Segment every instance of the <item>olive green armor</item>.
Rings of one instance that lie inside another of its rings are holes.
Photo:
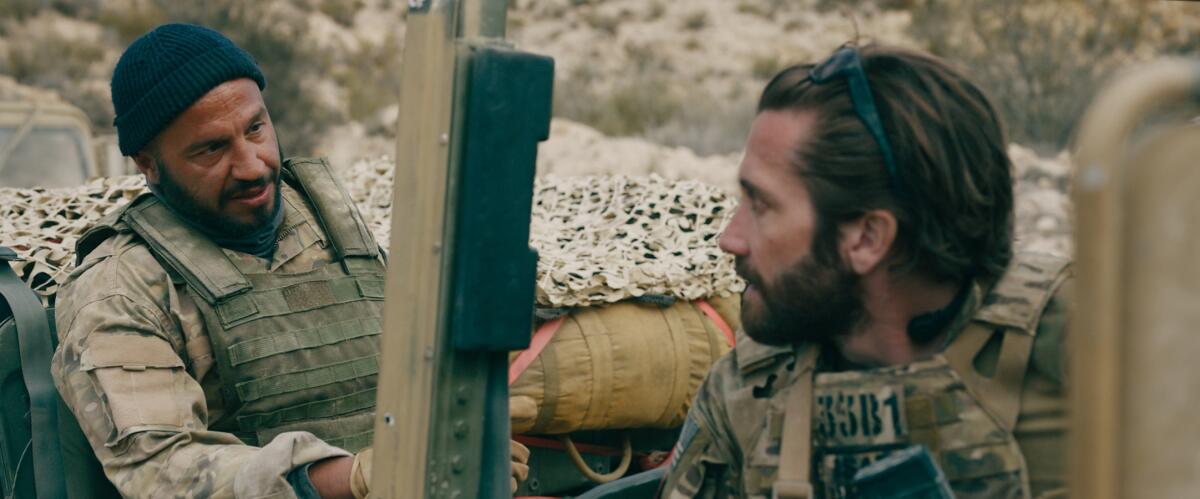
[[[284,162],[282,179],[307,197],[331,243],[331,261],[305,272],[286,273],[244,268],[214,243],[184,223],[153,196],[142,196],[120,212],[114,223],[96,226],[81,238],[79,258],[111,233],[133,231],[143,240],[177,285],[184,284],[195,297],[213,348],[226,413],[210,429],[231,432],[250,445],[262,445],[285,431],[309,431],[328,443],[353,452],[370,445],[373,426],[385,269],[379,248],[358,211],[324,160],[295,159]]]
[[[773,488],[778,497],[820,497],[828,499],[854,497],[852,481],[857,470],[896,450],[919,444],[929,448],[957,497],[1031,497],[1028,469],[1014,433],[1022,402],[1022,390],[1042,309],[1067,277],[1067,259],[1027,253],[1017,255],[1003,278],[984,296],[980,307],[942,353],[929,360],[906,365],[846,372],[818,372],[819,354],[812,347],[800,353],[782,424],[782,442],[769,437],[773,432],[765,432],[758,447],[769,446],[773,440],[781,443],[779,473]],[[1058,409],[1046,413],[1062,416],[1066,401],[1055,399],[1024,402],[1055,405]],[[803,471],[810,469],[813,473],[809,492]]]

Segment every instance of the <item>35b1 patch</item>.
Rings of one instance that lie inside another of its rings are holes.
[[[893,444],[903,439],[907,435],[904,409],[904,385],[863,386],[843,385],[828,386],[818,386],[814,397],[815,437],[826,448],[853,447],[864,447]]]

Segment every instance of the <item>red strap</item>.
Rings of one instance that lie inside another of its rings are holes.
[[[508,379],[508,384],[512,385],[520,376],[534,361],[549,343],[557,331],[566,320],[567,316],[565,315],[546,322],[541,325],[532,337],[529,348],[522,351],[510,365]]]
[[[707,316],[711,319],[714,323],[724,334],[730,347],[736,346],[736,338],[734,332],[726,322],[714,308],[705,299],[699,299],[693,303]]]

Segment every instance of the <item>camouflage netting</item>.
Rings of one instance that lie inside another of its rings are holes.
[[[57,290],[58,282],[73,268],[74,246],[79,235],[104,216],[127,203],[145,190],[141,176],[126,176],[95,180],[79,188],[53,189],[24,189],[0,188],[0,245],[12,247],[23,260],[14,262],[14,270],[43,297],[50,298]]]
[[[539,251],[537,302],[544,306],[584,306],[651,294],[667,295],[686,300],[740,292],[743,285],[733,272],[733,260],[717,248],[716,239],[728,216],[732,214],[734,202],[723,190],[695,181],[669,181],[654,175],[646,176],[616,176],[546,177],[535,180],[530,243]],[[385,158],[355,163],[344,177],[350,194],[359,204],[366,220],[382,244],[387,244],[390,228],[392,162]]]
[[[716,238],[734,203],[722,190],[694,181],[671,182],[655,177],[615,177],[569,177],[537,179],[530,240],[541,256],[538,268],[538,302],[544,306],[582,306],[648,294],[664,294],[686,300],[741,291],[742,284],[733,273],[731,259],[716,248]],[[97,180],[74,189],[0,189],[0,244],[14,247],[24,260],[15,263],[17,273],[46,298],[57,292],[57,284],[73,267],[73,247],[79,235],[100,218],[127,203],[145,190],[140,176],[129,176]],[[355,163],[343,178],[373,231],[385,246],[389,241],[392,163],[385,158]]]
[[[547,177],[536,180],[530,243],[539,251],[537,300],[543,306],[584,306],[650,294],[663,294],[686,300],[741,291],[743,284],[733,273],[732,259],[717,248],[717,237],[735,203],[725,190],[694,181],[674,181],[655,176],[615,176]],[[0,244],[13,247],[24,260],[15,263],[16,271],[44,297],[49,298],[57,291],[57,284],[73,267],[73,247],[78,236],[89,226],[145,191],[141,177],[131,176],[97,180],[76,189],[0,189]],[[1070,212],[1066,189],[1068,170],[1066,155],[1048,160],[1016,145],[1009,150],[1017,169],[1017,231],[1020,246],[1062,254],[1070,254]],[[342,177],[382,245],[389,242],[392,162],[386,158],[355,162]]]

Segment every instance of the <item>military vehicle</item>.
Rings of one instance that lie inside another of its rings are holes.
[[[65,102],[21,101],[0,101],[0,187],[69,187],[79,185],[101,174],[93,149],[89,122],[82,111]]]

